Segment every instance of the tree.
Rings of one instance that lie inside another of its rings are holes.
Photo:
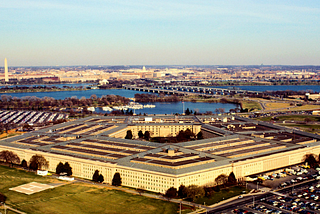
[[[0,202],[5,203],[5,202],[7,198],[4,194],[0,192]]]
[[[191,113],[188,107],[185,112],[186,115],[190,115]]]
[[[197,139],[199,140],[204,139],[203,134],[201,131],[197,134]]]
[[[5,150],[0,152],[0,160],[4,162],[9,164],[10,167],[10,163],[13,167],[13,164],[18,164],[20,163],[20,159],[17,154],[16,154],[11,151]]]
[[[97,182],[98,182],[99,176],[99,170],[95,170],[94,175],[93,173],[92,181]]]
[[[144,135],[144,139],[149,140],[150,138],[150,132],[149,131],[145,131]]]
[[[170,187],[166,192],[164,195],[167,199],[168,198],[169,201],[171,198],[175,198],[177,195],[177,189],[173,187]]]
[[[220,108],[218,109],[221,114],[223,114],[225,112],[225,108]]]
[[[67,161],[64,165],[61,161],[57,166],[56,169],[56,174],[66,173],[67,176],[71,176],[72,174],[72,168]]]
[[[206,197],[211,198],[213,195],[214,197],[214,192],[215,192],[213,187],[204,187],[205,195]]]
[[[185,137],[188,139],[190,139],[196,136],[195,135],[189,128],[187,128],[184,133],[185,133]]]
[[[98,178],[98,182],[101,183],[104,181],[104,177],[101,173]]]
[[[187,191],[186,191],[188,199],[189,198],[192,199],[193,202],[196,198],[200,198],[204,196],[205,194],[205,192],[203,188],[199,186],[195,185],[191,185],[187,187]]]
[[[139,138],[143,138],[144,136],[143,132],[140,130],[138,133]]]
[[[237,180],[235,176],[234,172],[231,172],[228,177],[228,183],[232,185],[236,184],[237,182]]]
[[[177,136],[176,137],[178,141],[179,142],[186,141],[190,140],[190,139],[195,137],[195,134],[189,129],[184,130],[186,131],[180,130]]]
[[[132,131],[131,130],[127,130],[127,135],[126,133],[125,139],[132,139],[133,138]]]
[[[178,191],[178,195],[180,198],[184,198],[187,197],[186,190],[187,188],[183,185],[181,184],[179,187]]]
[[[228,176],[224,174],[222,174],[218,176],[215,180],[216,184],[219,185],[225,185],[226,184],[228,180]]]
[[[29,163],[29,168],[33,170],[38,170],[38,169],[40,170],[45,169],[49,167],[49,162],[41,155],[33,155],[30,160],[29,162],[30,164]]]
[[[318,164],[317,163],[316,156],[315,155],[310,153],[311,154],[308,154],[304,155],[303,160],[303,162],[310,165],[310,167],[314,168],[317,167]]]
[[[60,175],[61,172],[62,174],[64,167],[64,166],[62,162],[61,162],[57,165],[56,170],[56,174]]]
[[[73,174],[72,169],[72,167],[68,164],[70,163],[66,162],[63,167],[63,172],[67,173],[67,176],[71,176]]]
[[[21,167],[26,168],[28,168],[27,162],[24,158],[21,163]]]
[[[29,165],[29,169],[32,170],[38,170],[38,164],[35,162],[31,162]]]
[[[112,180],[112,185],[115,186],[121,186],[122,183],[120,173],[118,172],[117,171],[114,175],[113,179]]]

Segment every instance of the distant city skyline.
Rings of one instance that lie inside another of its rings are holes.
[[[173,0],[155,1],[137,0],[133,1],[125,0],[114,1],[110,0],[78,1],[64,0],[51,1],[47,0],[12,0],[0,2],[0,20],[1,26],[0,59],[8,58],[9,66],[49,66],[98,65],[250,65],[320,65],[320,36],[320,2],[311,0],[301,1],[296,0],[288,1],[251,1],[247,0],[239,1],[233,0],[219,1],[213,0],[187,1]]]

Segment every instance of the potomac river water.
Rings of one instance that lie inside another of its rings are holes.
[[[168,114],[181,113],[188,108],[193,111],[204,113],[208,111],[215,112],[215,109],[222,108],[227,112],[231,109],[237,108],[239,106],[235,104],[211,103],[201,103],[185,102],[184,104],[181,102],[174,103],[142,103],[145,104],[152,104],[156,105],[156,108],[147,108],[134,110],[136,114],[142,113],[151,114]],[[122,96],[129,98],[133,98],[135,93],[147,93],[145,92],[133,91],[122,89],[90,89],[92,90],[78,91],[42,92],[14,93],[6,93],[6,95],[11,95],[12,97],[16,97],[35,96],[40,98],[47,97],[51,97],[57,99],[64,99],[68,97],[76,96],[78,98],[84,97],[88,98],[94,94],[99,97],[112,94]],[[260,91],[294,90],[292,91],[296,91],[309,90],[320,92],[320,85],[288,85],[268,86],[262,85],[264,86],[234,86],[245,90]],[[105,113],[102,109],[97,108],[96,111],[97,112]],[[74,85],[70,84],[63,84],[70,86],[78,86],[83,84],[78,84]],[[227,87],[221,87],[214,87],[217,88],[229,88]],[[54,85],[60,87],[64,85]],[[87,83],[82,86],[86,87]]]
[[[149,104],[153,104],[157,106],[154,108],[150,108],[138,109],[134,110],[136,114],[142,113],[151,114],[170,114],[181,113],[188,108],[193,111],[204,113],[210,111],[214,113],[216,108],[224,108],[225,112],[229,112],[230,109],[238,108],[238,105],[234,104],[226,103],[204,103],[184,102],[184,104],[181,102],[170,103],[166,102],[157,102],[155,103],[143,103],[144,105]],[[19,98],[29,96],[33,96],[41,98],[46,97],[51,97],[57,99],[66,99],[64,98],[75,96],[80,99],[82,97],[90,98],[93,94],[99,97],[106,95],[117,95],[129,98],[133,98],[136,93],[147,93],[145,92],[133,91],[122,89],[91,89],[93,90],[75,91],[70,91],[38,92],[16,93],[5,93],[10,96]],[[101,109],[96,107],[96,112],[101,113],[106,113]]]

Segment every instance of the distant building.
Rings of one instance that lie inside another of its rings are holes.
[[[5,57],[4,61],[5,73],[5,82],[9,82],[8,68],[7,60]]]
[[[99,82],[100,85],[104,85],[109,84],[109,81],[105,79],[101,80]]]
[[[320,115],[320,111],[312,111],[312,115]]]
[[[306,93],[305,95],[307,99],[316,100],[320,99],[320,93],[318,94],[314,94]]]

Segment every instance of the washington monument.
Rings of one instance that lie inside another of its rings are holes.
[[[9,82],[8,69],[7,59],[5,57],[4,61],[5,73],[5,82]]]

